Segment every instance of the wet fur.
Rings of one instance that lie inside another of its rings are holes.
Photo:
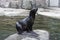
[[[38,9],[34,8],[36,9],[32,9],[29,14],[29,16],[17,22],[16,23],[16,28],[18,32],[18,34],[22,34],[24,31],[31,32],[32,31],[32,27],[34,23],[35,17],[35,15]]]

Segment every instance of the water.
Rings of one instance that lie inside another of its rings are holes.
[[[40,29],[43,29],[49,31],[50,34],[50,40],[60,40],[60,20],[59,19],[53,19],[53,18],[45,17],[45,16],[39,16],[39,18],[41,18],[42,21],[39,21],[39,24],[41,22],[42,23],[42,25],[40,24],[40,26],[41,28]],[[43,24],[44,26],[42,26]],[[42,26],[42,27],[41,26]],[[42,28],[43,27],[43,28]]]
[[[35,22],[33,26],[33,29],[38,29],[47,30],[50,34],[50,40],[60,40],[60,20],[59,19],[55,19],[43,16],[38,16],[40,15],[36,16],[36,18]],[[17,32],[15,28],[15,25],[16,21],[20,20],[26,17],[21,16],[23,17],[20,16],[16,17],[10,17],[0,16],[0,40],[2,40],[9,36],[9,35],[13,34]]]

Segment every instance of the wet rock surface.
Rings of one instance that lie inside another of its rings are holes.
[[[49,40],[49,33],[47,31],[43,30],[34,30],[34,31],[29,33],[25,32],[22,34],[18,35],[17,33],[12,35],[11,35],[4,40]]]

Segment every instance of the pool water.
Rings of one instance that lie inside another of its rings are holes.
[[[33,29],[38,29],[47,30],[50,34],[50,40],[60,40],[60,20],[59,19],[55,19],[43,16],[37,15],[39,16],[36,16],[35,22],[33,26]],[[16,21],[20,20],[26,17],[24,16],[11,17],[1,16],[0,17],[0,40],[3,40],[10,35],[16,33],[17,32],[15,26]]]

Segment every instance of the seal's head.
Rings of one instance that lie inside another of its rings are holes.
[[[30,15],[35,15],[38,9],[39,8],[33,8],[32,10],[31,8]]]
[[[29,12],[32,13],[36,13],[38,9],[39,8],[34,8]]]

